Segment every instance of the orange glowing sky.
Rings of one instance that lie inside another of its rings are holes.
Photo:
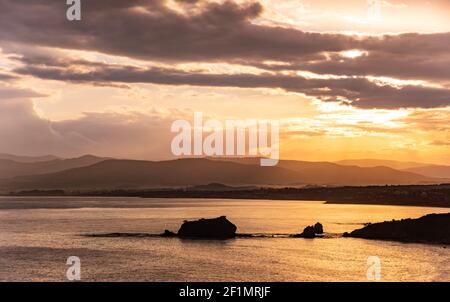
[[[170,158],[171,121],[178,118],[191,119],[194,111],[219,119],[279,119],[281,124],[281,158],[317,161],[363,158],[375,158],[450,164],[450,1],[395,0],[381,1],[380,16],[371,16],[366,0],[329,1],[323,0],[196,1],[170,0],[105,1],[93,0],[83,4],[82,20],[77,24],[64,20],[64,6],[57,1],[0,0],[0,152],[30,155],[54,154],[67,157],[90,153],[102,156],[153,159]]]

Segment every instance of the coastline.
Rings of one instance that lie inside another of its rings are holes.
[[[245,189],[229,187],[225,189],[215,190],[187,188],[141,189],[90,190],[78,191],[62,190],[37,190],[13,192],[0,196],[37,197],[53,196],[80,197],[130,197],[153,198],[180,198],[221,199],[277,200],[320,201],[330,204],[355,204],[378,205],[415,206],[450,208],[450,184],[442,184],[440,185],[400,185],[355,187],[357,186],[335,187],[316,187],[296,188],[292,187],[278,188],[257,188]]]

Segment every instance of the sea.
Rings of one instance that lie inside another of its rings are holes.
[[[430,213],[449,213],[450,209],[441,208],[374,205],[348,205],[311,201],[198,199],[172,199],[65,197],[0,197],[0,281],[68,281],[68,272],[73,264],[68,257],[76,257],[79,261],[79,281],[306,281],[373,281],[373,259],[378,259],[378,279],[382,281],[450,281],[450,247],[443,245],[420,244],[350,238],[344,238],[341,234],[360,228],[365,224],[404,218],[417,218]],[[251,234],[251,237],[225,240],[196,240],[150,236],[91,237],[92,234],[127,233],[160,234],[166,229],[176,232],[184,220],[219,217],[224,215],[236,225],[240,234]],[[290,238],[289,235],[299,233],[307,226],[319,222],[324,226],[325,237],[313,239]]]

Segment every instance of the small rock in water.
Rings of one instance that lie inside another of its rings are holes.
[[[322,224],[318,222],[313,226],[307,226],[303,231],[301,234],[297,234],[292,237],[301,238],[306,238],[310,239],[311,238],[316,238],[318,234],[319,235],[323,234],[323,228]]]

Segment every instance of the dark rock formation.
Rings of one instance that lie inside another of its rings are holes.
[[[178,235],[168,230],[165,230],[163,234],[161,234],[161,237],[175,237]]]
[[[305,238],[315,238],[316,236],[315,230],[313,226],[307,226],[300,235],[300,237]]]
[[[370,224],[362,228],[349,233],[344,234],[344,237],[349,237],[384,240],[389,240],[405,242],[428,243],[433,243],[450,244],[450,213],[446,214],[430,214],[417,219],[408,219]]]
[[[226,218],[226,216],[222,216],[217,218],[211,219],[202,219],[195,221],[185,221],[178,231],[178,236],[181,237],[199,238],[212,239],[223,239],[234,238],[236,234],[237,227]]]
[[[318,236],[316,235],[319,235],[323,234],[323,228],[322,224],[318,222],[313,226],[307,226],[303,231],[301,234],[297,234],[292,237],[299,238],[314,238]]]
[[[317,222],[314,226],[314,230],[316,234],[323,234],[324,230],[323,232],[323,227],[321,223]]]

